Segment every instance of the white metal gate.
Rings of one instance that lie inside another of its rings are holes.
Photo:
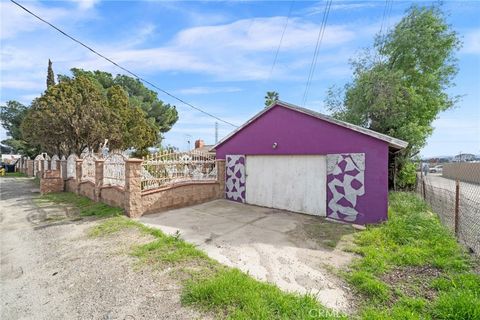
[[[246,202],[252,204],[320,216],[326,216],[326,156],[311,155],[265,156],[256,155],[254,156],[247,156],[246,163]]]

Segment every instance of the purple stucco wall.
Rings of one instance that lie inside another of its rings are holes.
[[[279,106],[275,106],[216,148],[217,159],[225,159],[225,155],[290,155],[294,154],[301,155],[320,155],[350,153],[365,153],[365,175],[364,180],[365,194],[357,199],[356,207],[360,214],[355,222],[362,224],[379,222],[387,219],[388,201],[388,143],[363,134],[319,119],[314,117]],[[276,149],[271,148],[274,142],[278,144]],[[248,168],[248,156],[246,165]]]

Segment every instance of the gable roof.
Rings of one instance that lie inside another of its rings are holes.
[[[242,125],[236,129],[213,146],[211,150],[215,150],[216,148],[224,143],[261,116],[275,106],[286,108],[297,112],[302,113],[327,122],[352,130],[369,136],[387,142],[390,147],[397,149],[402,149],[408,146],[408,142],[368,129],[342,121],[333,118],[315,111],[278,100],[269,107],[265,108],[258,113]]]

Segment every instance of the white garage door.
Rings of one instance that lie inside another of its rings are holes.
[[[246,202],[252,204],[321,216],[326,216],[326,156],[319,156],[296,155],[292,156],[246,156]]]

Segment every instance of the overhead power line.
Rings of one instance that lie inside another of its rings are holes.
[[[98,56],[109,62],[127,73],[147,84],[163,93],[176,100],[210,117],[234,127],[239,127],[232,123],[222,119],[208,112],[201,109],[163,89],[159,87],[153,83],[139,76],[133,72],[120,65],[111,59],[100,53],[86,44],[70,35],[64,31],[54,25],[48,21],[39,16],[28,9],[14,0],[9,0],[13,3],[28,13],[51,27],[66,37],[79,44]]]
[[[302,105],[305,106],[307,100],[309,89],[313,76],[315,72],[316,65],[318,58],[318,53],[322,43],[327,22],[332,2],[332,0],[327,0],[325,7],[323,16],[319,31],[315,48],[309,72],[307,79],[305,90],[303,98]]]
[[[286,31],[291,15],[293,7],[295,0],[292,0],[290,6],[287,18],[283,29],[279,43],[275,54],[272,66],[270,71],[269,78],[271,78],[275,66],[277,61],[278,56],[284,37]]]
[[[380,60],[379,51],[381,52],[384,49],[385,43],[386,38],[388,34],[390,23],[390,17],[392,9],[392,1],[390,0],[385,0],[385,4],[382,17],[380,28],[380,30],[378,34],[380,38],[381,43],[381,47],[375,52],[375,56],[374,61],[377,62]]]

